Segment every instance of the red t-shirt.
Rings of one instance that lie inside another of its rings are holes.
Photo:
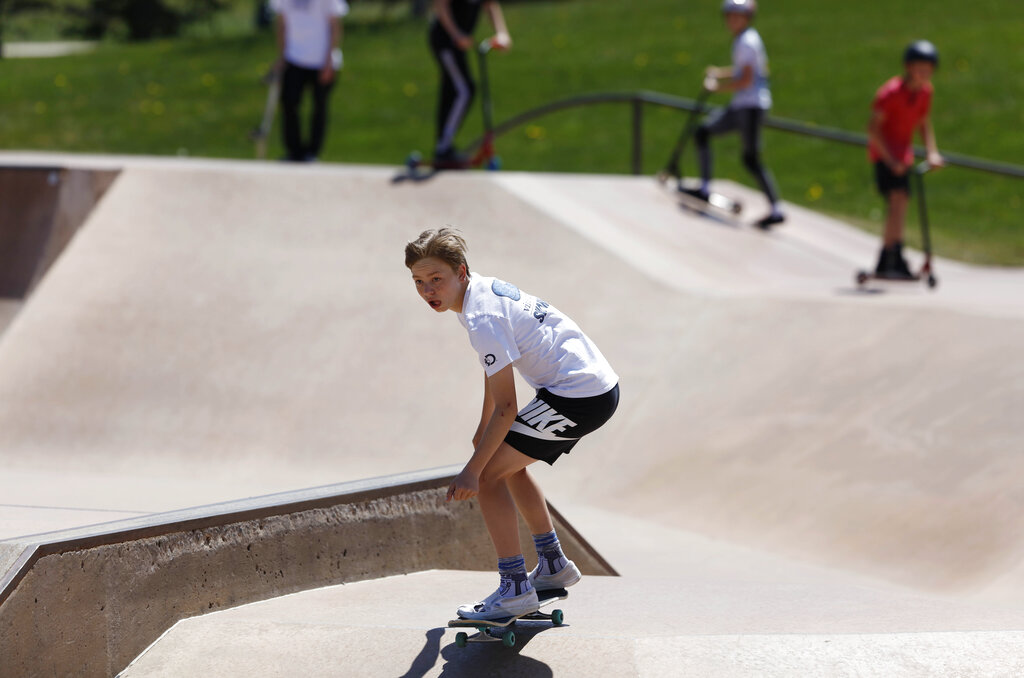
[[[915,91],[908,88],[902,76],[895,76],[882,85],[877,92],[871,110],[883,112],[884,116],[880,130],[881,137],[894,158],[908,165],[913,163],[913,134],[920,124],[929,114],[933,91],[932,83],[926,83],[922,89]],[[880,152],[869,143],[868,148],[870,160],[876,162],[881,159]]]

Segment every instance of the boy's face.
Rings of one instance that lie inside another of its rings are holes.
[[[931,62],[925,61],[912,61],[904,64],[910,85],[918,87],[930,82],[935,68]]]
[[[460,265],[456,272],[446,261],[433,257],[427,257],[416,262],[410,268],[417,292],[428,304],[433,309],[438,312],[450,310],[461,312],[468,276],[465,265]]]
[[[750,15],[739,12],[727,12],[724,14],[724,18],[727,28],[735,35],[746,29],[750,23]]]

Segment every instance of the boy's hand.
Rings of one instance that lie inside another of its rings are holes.
[[[941,154],[937,152],[932,152],[927,154],[927,163],[931,169],[937,169],[941,168],[945,166],[945,161]]]
[[[478,494],[479,490],[479,478],[477,474],[465,467],[452,482],[448,489],[446,500],[447,503],[453,500],[460,501],[470,499]]]
[[[502,32],[493,36],[490,40],[490,44],[492,48],[504,51],[510,49],[512,42],[510,35]]]
[[[470,50],[474,45],[474,41],[473,37],[465,34],[460,34],[460,36],[455,39],[456,46],[461,50],[464,51]]]
[[[719,88],[719,80],[712,75],[706,75],[703,81],[703,88],[710,92],[716,92]]]

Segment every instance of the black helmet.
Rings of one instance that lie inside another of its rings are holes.
[[[906,47],[904,54],[904,64],[916,61],[925,61],[931,63],[937,67],[939,63],[939,54],[937,49],[931,41],[923,40],[917,40]]]

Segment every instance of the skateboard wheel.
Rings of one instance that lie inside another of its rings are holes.
[[[457,647],[461,648],[466,647],[468,639],[468,634],[464,632],[460,632],[456,634],[455,643]]]
[[[504,646],[509,647],[514,647],[516,640],[514,631],[508,629],[502,636],[502,642]]]
[[[562,609],[554,609],[551,614],[551,620],[554,626],[562,626],[564,619],[564,615]]]

